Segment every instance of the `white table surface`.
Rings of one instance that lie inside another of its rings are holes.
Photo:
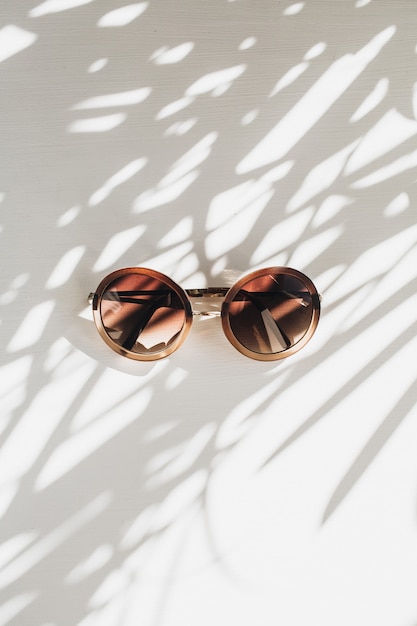
[[[0,173],[0,346],[0,625],[25,626],[305,626],[417,626],[417,561],[417,212],[417,4],[412,0],[308,0],[294,3],[275,0],[156,0],[127,4],[114,0],[7,0],[0,5],[1,162]],[[288,265],[309,274],[323,295],[321,320],[315,336],[302,351],[280,363],[262,363],[243,357],[226,341],[218,319],[197,318],[185,345],[171,357],[153,364],[136,363],[116,355],[99,339],[85,298],[110,270],[143,264],[166,273],[186,287],[227,284],[239,274],[265,265]]]

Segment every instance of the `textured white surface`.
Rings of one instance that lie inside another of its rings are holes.
[[[230,625],[416,626],[417,504],[417,219],[416,204],[417,156],[417,4],[412,0],[310,0],[295,3],[276,0],[155,0],[127,4],[113,0],[8,0],[0,5],[1,153],[0,184],[0,334],[2,347],[0,369],[0,624],[18,626],[222,626]],[[240,272],[272,264],[294,266],[310,275],[323,295],[323,313],[316,335],[303,351],[276,366],[245,359],[226,342],[217,319],[197,319],[184,346],[170,358],[154,364],[131,363],[112,353],[97,336],[85,298],[105,274],[120,267],[143,264],[165,272],[187,287],[224,284]]]

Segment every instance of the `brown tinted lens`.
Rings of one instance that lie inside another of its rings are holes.
[[[144,274],[132,273],[115,278],[106,288],[101,297],[100,306],[100,314],[105,331],[114,343],[126,350],[138,354],[147,355],[163,351],[176,340],[184,326],[186,318],[184,307],[179,296],[169,285],[158,279]]]
[[[276,354],[289,349],[296,345],[304,336],[310,328],[313,312],[312,296],[308,288],[300,278],[285,274],[272,274],[268,273],[254,278],[243,284],[230,304],[229,311],[229,320],[231,329],[236,339],[247,349],[257,354]]]

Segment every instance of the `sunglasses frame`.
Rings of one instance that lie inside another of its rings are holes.
[[[320,314],[320,306],[321,298],[313,282],[305,275],[301,272],[292,268],[280,267],[270,267],[257,270],[243,276],[228,290],[222,305],[221,313],[222,325],[224,333],[229,341],[239,352],[248,357],[256,360],[265,361],[271,361],[280,360],[288,357],[297,352],[306,345],[313,335],[318,325]],[[249,349],[240,342],[233,333],[230,322],[229,309],[236,296],[246,283],[257,278],[264,276],[266,274],[284,274],[296,278],[304,283],[307,288],[312,300],[312,314],[309,327],[305,333],[299,341],[293,345],[280,352],[270,353],[258,353]]]
[[[115,270],[102,279],[95,292],[90,293],[88,298],[92,305],[93,316],[95,324],[100,336],[109,347],[121,356],[140,361],[154,361],[167,357],[181,347],[190,332],[194,315],[220,315],[224,334],[231,344],[244,356],[261,361],[273,361],[286,358],[297,352],[306,345],[313,335],[317,327],[320,315],[320,307],[321,297],[314,284],[305,274],[292,268],[284,267],[269,267],[256,270],[243,276],[230,287],[214,287],[191,289],[184,289],[166,275],[156,270],[142,267],[131,267]],[[293,345],[279,352],[271,353],[262,353],[253,351],[244,346],[235,336],[231,328],[229,312],[231,304],[240,290],[250,281],[268,274],[283,274],[296,278],[304,283],[311,297],[312,313],[309,327],[301,338]],[[181,330],[176,338],[163,350],[147,354],[136,353],[125,348],[114,341],[107,333],[101,315],[101,300],[109,285],[117,279],[130,274],[141,274],[160,281],[177,294],[184,308],[185,321]],[[223,298],[221,312],[194,312],[190,298],[203,298],[212,297]]]

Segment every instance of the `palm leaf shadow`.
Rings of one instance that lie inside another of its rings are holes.
[[[407,392],[394,407],[380,425],[357,456],[333,493],[323,514],[322,522],[323,526],[335,512],[361,478],[364,473],[374,460],[402,423],[416,403],[417,380],[414,380]]]
[[[394,407],[356,458],[345,475],[339,483],[329,500],[322,519],[323,526],[342,503],[391,437],[403,421],[415,403],[417,384],[417,380],[414,378],[407,392]],[[318,423],[345,398],[349,397],[360,383],[367,379],[402,348],[416,337],[416,324],[412,324],[401,336],[394,339],[384,351],[375,357],[346,384],[323,405],[319,409],[287,438],[264,463],[263,469]]]

